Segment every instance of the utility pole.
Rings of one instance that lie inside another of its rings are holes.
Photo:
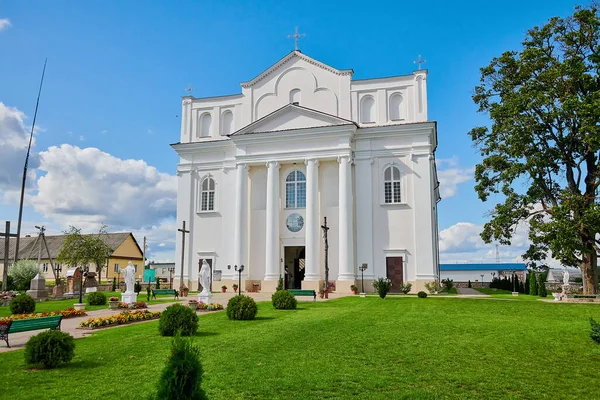
[[[145,271],[146,267],[145,260],[146,262],[146,250],[147,246],[146,242],[146,238],[144,235],[143,240],[143,271]],[[145,273],[146,272],[142,272],[142,282],[143,280],[143,276]]]

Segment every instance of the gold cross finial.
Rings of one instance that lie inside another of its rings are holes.
[[[418,64],[418,70],[421,70],[421,65],[422,63],[426,63],[426,60],[422,59],[421,60],[421,56],[419,53],[418,58],[418,60],[416,60],[412,63],[417,64]]]
[[[304,37],[307,35],[303,33],[301,34],[298,33],[298,28],[296,25],[295,29],[295,33],[292,35],[288,35],[288,38],[292,38],[295,39],[295,50],[298,51],[299,49],[298,44],[298,40],[300,37]]]
[[[187,88],[184,90],[188,92],[188,96],[191,96],[191,92],[195,89],[191,87],[191,84],[189,84]]]

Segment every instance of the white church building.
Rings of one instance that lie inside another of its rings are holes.
[[[209,98],[183,97],[180,141],[172,146],[181,159],[177,167],[178,184],[177,221],[179,229],[186,222],[183,281],[192,290],[197,290],[200,264],[205,259],[212,266],[213,290],[239,282],[236,267],[243,265],[242,288],[248,290],[257,286],[264,292],[274,291],[281,275],[287,288],[320,289],[325,281],[325,244],[322,226],[327,219],[329,282],[335,282],[337,293],[348,293],[352,284],[361,285],[360,265],[367,264],[364,273],[365,290],[372,291],[371,281],[380,277],[391,279],[393,291],[403,282],[413,283],[413,292],[423,289],[425,283],[439,279],[437,204],[440,199],[435,161],[437,142],[437,122],[427,120],[427,70],[419,70],[407,75],[353,81],[353,69],[338,70],[296,51],[290,53],[256,77],[241,84],[241,93]],[[181,283],[182,234],[178,232],[174,288]]]

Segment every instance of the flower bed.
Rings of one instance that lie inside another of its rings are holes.
[[[91,318],[81,322],[79,325],[80,328],[96,328],[108,326],[125,324],[133,322],[156,319],[160,318],[160,312],[153,312],[145,310],[132,311],[134,312],[125,311],[115,315],[105,317]]]
[[[223,310],[223,306],[220,304],[214,303],[206,304],[202,302],[199,302],[198,305],[198,309],[204,311],[212,311]]]
[[[81,310],[76,310],[72,307],[66,308],[68,309],[50,312],[46,312],[26,314],[22,314],[12,315],[8,317],[0,318],[0,324],[6,323],[10,320],[17,320],[37,318],[44,317],[61,315],[65,318],[70,318],[82,316],[87,316],[87,313]]]
[[[125,309],[144,309],[148,308],[146,302],[140,301],[133,303],[127,303],[119,302],[118,308]]]

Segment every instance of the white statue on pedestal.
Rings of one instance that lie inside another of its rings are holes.
[[[135,268],[131,261],[129,261],[127,267],[120,270],[123,274],[126,287],[126,291],[122,295],[122,302],[127,303],[135,303],[137,300],[137,295],[134,290],[135,280]]]
[[[568,284],[569,282],[570,277],[568,269],[565,268],[564,272],[563,273],[563,284]]]
[[[198,301],[206,304],[210,303],[212,296],[210,289],[210,278],[211,268],[207,261],[204,258],[199,274],[199,281],[202,286],[202,292],[197,295]]]

